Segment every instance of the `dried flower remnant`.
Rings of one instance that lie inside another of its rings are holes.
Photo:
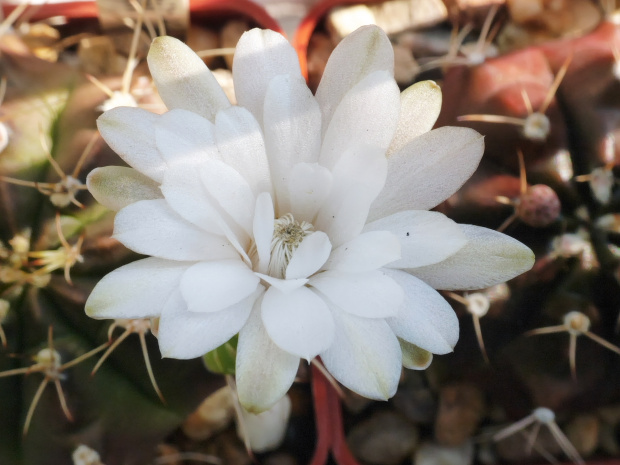
[[[493,441],[500,441],[503,439],[527,428],[531,425],[533,426],[527,437],[527,450],[530,452],[536,441],[541,425],[546,425],[565,455],[578,465],[586,465],[580,455],[561,430],[555,421],[555,415],[553,411],[547,408],[539,407],[534,410],[530,415],[501,430],[493,436]]]
[[[497,196],[496,200],[501,203],[514,206],[515,210],[513,214],[506,219],[498,229],[498,231],[503,231],[518,218],[528,225],[534,227],[547,227],[559,218],[561,211],[561,205],[558,196],[549,186],[542,184],[528,186],[527,182],[525,165],[522,152],[518,150],[518,156],[520,172],[520,197],[516,199],[510,199],[504,196]]]
[[[522,96],[527,112],[528,116],[523,118],[499,115],[476,114],[462,115],[457,118],[458,121],[476,121],[492,123],[502,123],[520,126],[524,137],[529,140],[537,142],[543,142],[547,137],[551,129],[551,124],[549,119],[545,114],[551,103],[567,71],[572,59],[572,54],[566,60],[558,72],[541,105],[535,112],[528,95],[523,89]]]
[[[29,229],[15,235],[9,242],[10,249],[5,247],[0,240],[0,283],[11,285],[6,289],[4,289],[0,297],[4,297],[9,298],[19,293],[23,285],[30,284],[36,287],[43,288],[49,283],[50,275],[42,275],[31,271],[28,257],[30,252],[30,237],[31,233]]]
[[[44,195],[49,196],[51,202],[55,207],[60,208],[67,207],[71,203],[83,209],[84,205],[77,200],[76,196],[80,191],[87,190],[87,186],[77,179],[85,160],[92,150],[99,137],[98,131],[94,133],[81,155],[71,175],[66,175],[52,156],[43,134],[41,134],[41,144],[44,150],[46,157],[61,180],[56,183],[26,181],[5,176],[0,176],[0,181],[6,182],[17,185],[31,187],[35,188]]]
[[[157,90],[170,111],[160,116],[138,108],[115,108],[97,120],[103,139],[135,169],[124,171],[123,189],[112,186],[120,173],[116,167],[98,168],[88,176],[89,189],[100,203],[116,209],[115,237],[128,248],[151,257],[126,265],[103,278],[86,302],[86,314],[96,318],[160,318],[158,340],[164,357],[195,358],[221,346],[237,333],[236,380],[241,404],[252,414],[267,410],[286,394],[296,375],[300,358],[310,361],[318,356],[334,379],[369,399],[387,399],[394,394],[411,346],[425,353],[450,353],[458,337],[458,321],[451,307],[435,289],[480,289],[511,278],[533,266],[533,253],[519,242],[489,229],[457,224],[440,213],[426,211],[453,194],[475,170],[484,149],[481,136],[469,128],[443,128],[431,131],[442,105],[439,87],[431,81],[417,83],[401,94],[393,78],[393,49],[382,30],[368,25],[345,38],[332,53],[315,97],[306,86],[295,51],[279,33],[255,29],[244,34],[237,45],[233,70],[238,107],[231,105],[203,61],[181,42],[165,36],[154,41],[147,59]]]
[[[591,323],[590,319],[583,313],[576,311],[572,311],[563,316],[563,324],[559,325],[535,329],[525,333],[526,336],[560,333],[567,331],[570,337],[569,348],[569,360],[572,378],[576,380],[576,352],[577,338],[583,335],[609,350],[610,350],[620,355],[620,348],[612,344],[589,330]]]
[[[32,373],[39,372],[43,374],[44,378],[40,384],[31,403],[25,419],[23,430],[23,435],[27,434],[31,420],[37,405],[48,383],[53,382],[55,386],[62,410],[68,420],[73,421],[72,415],[68,408],[61,382],[64,378],[63,372],[67,369],[78,364],[94,355],[107,347],[107,343],[100,346],[68,362],[63,364],[59,353],[55,350],[53,340],[53,330],[51,325],[48,332],[48,347],[41,350],[34,357],[34,364],[28,367],[9,370],[0,372],[0,377],[5,377],[22,374],[27,375]]]
[[[83,233],[74,245],[68,243],[62,231],[60,219],[60,213],[57,212],[55,221],[58,238],[62,246],[55,250],[33,251],[28,253],[28,257],[36,259],[29,263],[33,266],[37,266],[42,267],[35,271],[35,273],[41,275],[49,274],[58,269],[63,269],[65,280],[70,284],[72,284],[70,273],[71,268],[77,263],[83,263],[84,259],[81,253],[81,249],[85,236]]]
[[[146,342],[146,334],[151,331],[152,325],[151,321],[147,319],[129,319],[131,320],[118,319],[109,327],[108,332],[109,347],[96,364],[91,373],[93,377],[100,367],[107,358],[127,337],[133,333],[138,334],[145,363],[150,380],[153,387],[161,401],[165,404],[166,403],[162,393],[158,386],[152,370]],[[118,327],[126,329],[116,340],[112,340],[113,330]]]

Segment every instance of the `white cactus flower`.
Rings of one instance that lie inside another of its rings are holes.
[[[482,135],[468,128],[447,127],[430,131],[441,108],[441,91],[432,81],[421,82],[400,93],[393,77],[393,50],[387,37],[378,27],[366,26],[351,34],[334,50],[315,96],[306,87],[294,49],[276,32],[255,29],[244,34],[238,44],[232,70],[238,106],[232,106],[206,66],[186,45],[170,37],[155,38],[148,56],[149,67],[168,112],[160,116],[138,108],[115,108],[97,120],[103,139],[133,168],[107,167],[92,171],[87,186],[99,202],[117,211],[114,237],[135,252],[151,256],[114,270],[100,281],[86,303],[86,313],[95,318],[160,318],[159,345],[163,356],[182,359],[198,357],[239,334],[236,373],[240,401],[251,413],[267,410],[283,397],[294,380],[300,359],[320,358],[333,377],[352,390],[372,399],[386,399],[395,394],[403,360],[411,368],[413,349],[442,355],[452,350],[458,339],[458,321],[451,307],[435,289],[479,289],[503,282],[531,268],[534,254],[519,242],[495,231],[469,225],[459,225],[438,212],[427,211],[453,194],[475,171],[484,150]]]

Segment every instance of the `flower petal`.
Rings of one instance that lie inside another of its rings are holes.
[[[399,338],[398,340],[400,344],[402,353],[402,363],[405,368],[416,370],[423,370],[429,367],[433,359],[433,355],[432,353]]]
[[[272,286],[266,292],[261,306],[263,323],[267,332],[276,345],[287,352],[307,360],[308,362],[331,344],[334,337],[334,325],[332,317],[325,301],[305,286],[284,294]]]
[[[332,251],[328,261],[324,265],[325,269],[347,272],[362,272],[375,270],[389,263],[400,259],[401,255],[401,244],[395,235],[390,232],[384,231],[371,231],[360,235]]]
[[[318,231],[306,236],[293,254],[291,259],[286,268],[286,279],[291,279],[306,278],[320,269],[328,258],[332,249],[329,239],[325,233]]]
[[[388,157],[388,172],[384,189],[372,205],[369,217],[369,221],[384,217],[400,211],[409,210],[427,210],[439,204],[459,189],[476,169],[484,151],[483,136],[470,128],[450,127],[443,127],[417,137],[399,151]]]
[[[321,107],[324,135],[330,122],[333,114],[343,98],[355,85],[372,73],[380,70],[387,71],[393,74],[394,66],[394,55],[392,45],[384,31],[375,26],[362,26],[342,40],[331,54],[327,63],[319,86],[316,93],[316,98]]]
[[[255,273],[256,275],[270,285],[274,287],[280,291],[284,293],[288,293],[300,287],[305,285],[309,281],[307,278],[293,279],[281,279],[260,273]]]
[[[94,288],[85,305],[86,314],[92,318],[100,319],[117,318],[132,319],[159,316],[164,305],[172,293],[178,286],[182,274],[193,264],[154,258],[146,258],[123,266],[104,276]]]
[[[457,223],[438,212],[420,211],[403,211],[378,220],[366,225],[363,231],[389,231],[397,237],[401,246],[401,259],[385,265],[390,268],[412,268],[440,262],[458,251],[467,243],[467,239]]]
[[[288,177],[291,169],[295,163],[312,163],[317,161],[321,144],[321,115],[319,106],[303,78],[299,76],[281,75],[272,79],[268,86],[264,104],[264,116],[263,125],[266,145],[272,177],[280,211],[288,207],[281,204],[286,195],[290,179]]]
[[[210,159],[202,163],[199,169],[203,185],[210,196],[218,211],[225,217],[230,217],[248,236],[252,234],[252,229],[255,206],[255,197],[245,178],[230,166],[220,160]],[[228,224],[232,226],[230,220]]]
[[[237,303],[246,298],[256,290],[260,280],[241,260],[221,260],[219,261],[199,262],[190,267],[183,275],[180,284],[181,292],[188,305],[188,310],[194,312],[217,312]]]
[[[237,348],[236,367],[236,378],[239,400],[243,407],[250,412],[257,413],[267,410],[286,394],[295,379],[299,364],[299,357],[293,355],[280,349],[271,339],[262,324],[260,308],[263,299],[258,299],[246,325],[240,330]]]
[[[163,198],[158,183],[134,169],[120,166],[108,166],[96,168],[89,173],[86,181],[89,191],[99,203],[112,210],[117,211],[135,202],[142,200],[147,200]]]
[[[143,174],[158,182],[162,181],[166,165],[157,148],[153,135],[155,131],[155,126],[160,116],[139,108],[117,107],[102,114],[97,120],[97,126],[104,140],[125,162]]]
[[[504,234],[485,228],[469,225],[459,225],[468,239],[468,243],[455,254],[441,262],[427,266],[405,270],[427,283],[435,289],[450,290],[469,290],[480,289],[504,282],[528,270],[533,266],[535,257],[532,251],[520,242]]]
[[[336,379],[349,389],[367,398],[379,400],[386,400],[395,394],[400,376],[402,356],[400,347],[396,337],[385,321],[381,319],[372,319],[362,318],[331,308],[336,327],[336,336],[329,348],[320,354],[323,364]]]
[[[194,226],[175,213],[168,205],[164,199],[138,201],[128,206],[117,213],[114,224],[114,238],[133,251],[143,254],[171,260],[189,261],[230,259],[238,258],[238,254],[225,237],[208,233]]]
[[[264,453],[278,448],[282,443],[285,437],[292,407],[292,403],[289,396],[285,395],[271,408],[267,411],[257,414],[248,413],[245,409],[241,409],[241,414],[245,425],[245,429],[251,450],[256,453]],[[241,433],[238,428],[238,434],[241,438]]]
[[[387,170],[387,161],[383,152],[369,147],[359,151],[348,151],[343,154],[332,172],[332,190],[319,211],[314,224],[318,229],[327,233],[334,248],[358,236],[366,222],[370,206],[383,187]]]
[[[399,121],[397,129],[388,151],[388,156],[392,153],[397,152],[404,147],[415,138],[431,130],[437,119],[441,110],[442,102],[442,95],[441,88],[433,81],[428,80],[415,83],[401,93],[401,101]]]
[[[273,236],[275,223],[274,222],[274,211],[272,199],[268,192],[263,192],[257,197],[253,223],[253,231],[254,243],[256,247],[258,259],[258,266],[257,268],[260,273],[265,273],[267,272],[271,254],[271,243]]]
[[[270,170],[261,129],[253,115],[243,107],[234,106],[217,113],[215,127],[215,136],[219,153],[222,160],[233,168],[243,176],[255,195],[272,191]]]
[[[211,158],[220,158],[215,141],[214,132],[214,126],[211,122],[195,113],[180,109],[176,109],[161,115],[155,126],[155,138],[157,146],[163,158],[169,166],[178,163],[196,163]]]
[[[224,235],[245,261],[249,262],[245,249],[249,242],[249,235],[229,219],[208,193],[202,182],[200,165],[208,163],[204,160],[196,165],[179,163],[167,169],[161,188],[165,198],[174,211],[191,223],[208,232],[218,235]]]
[[[268,86],[270,82],[275,76],[287,74],[296,77],[301,77],[301,72],[297,55],[294,49],[282,35],[269,30],[252,29],[242,35],[237,45],[233,63],[233,78],[237,100],[239,105],[249,109],[261,125],[263,121],[263,106]]]
[[[385,270],[386,274],[396,281],[404,291],[404,300],[396,316],[386,320],[394,332],[398,337],[423,349],[438,354],[451,353],[458,340],[459,334],[459,322],[453,309],[439,293],[421,280],[404,272],[397,270]]]
[[[290,211],[295,212],[295,218],[299,221],[306,221],[314,224],[314,220],[320,208],[324,203],[330,192],[332,184],[332,175],[329,170],[315,163],[298,163],[291,170],[288,176],[288,198],[286,198],[288,205],[284,204],[280,209],[281,212]]]
[[[319,159],[320,164],[330,169],[337,163],[343,153],[348,150],[357,150],[367,147],[373,147],[385,154],[398,124],[400,100],[400,91],[391,74],[386,71],[376,71],[362,80],[346,94],[336,109],[325,134]]]
[[[404,293],[402,288],[384,272],[378,270],[360,273],[347,273],[329,270],[315,275],[310,279],[309,284],[325,296],[332,304],[345,311],[354,315],[367,318],[383,318],[396,315],[403,301]]]
[[[170,110],[179,108],[193,112],[213,121],[217,112],[230,106],[230,103],[224,92],[211,72],[200,58],[184,43],[172,37],[167,36],[154,38],[147,57],[148,66],[161,98]]]
[[[260,285],[254,293],[241,301],[221,311],[205,313],[198,313],[187,310],[187,304],[178,290],[173,293],[164,306],[159,324],[158,340],[162,357],[181,359],[189,359],[201,356],[225,343],[233,336],[239,332],[247,320],[255,302],[264,292],[264,288]]]

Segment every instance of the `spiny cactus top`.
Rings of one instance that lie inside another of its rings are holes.
[[[240,402],[251,412],[266,410],[285,394],[295,377],[300,357],[309,361],[318,356],[333,376],[345,386],[369,398],[385,399],[395,394],[402,365],[416,369],[416,354],[448,353],[458,340],[458,321],[449,304],[434,289],[478,289],[505,281],[532,267],[534,253],[514,239],[481,227],[458,225],[440,213],[427,211],[454,193],[475,171],[484,150],[483,137],[472,129],[448,127],[430,131],[441,108],[441,91],[432,81],[421,82],[400,93],[393,77],[393,51],[385,33],[369,25],[348,36],[333,52],[315,97],[305,85],[294,49],[276,32],[255,29],[244,34],[237,45],[233,73],[238,106],[232,106],[206,66],[187,46],[170,37],[155,38],[148,57],[149,68],[168,111],[160,116],[138,108],[118,107],[103,114],[97,122],[104,140],[133,168],[103,167],[90,173],[87,186],[99,202],[116,210],[115,237],[133,251],[151,256],[113,271],[101,280],[86,303],[87,314],[96,318],[160,318],[158,336],[164,357],[193,358],[209,352],[239,333],[236,372]]]

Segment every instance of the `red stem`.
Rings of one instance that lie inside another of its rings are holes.
[[[347,445],[344,430],[341,405],[337,392],[321,372],[312,364],[312,383],[317,435],[317,444],[310,465],[325,465],[330,449],[336,462],[340,465],[358,465]]]

